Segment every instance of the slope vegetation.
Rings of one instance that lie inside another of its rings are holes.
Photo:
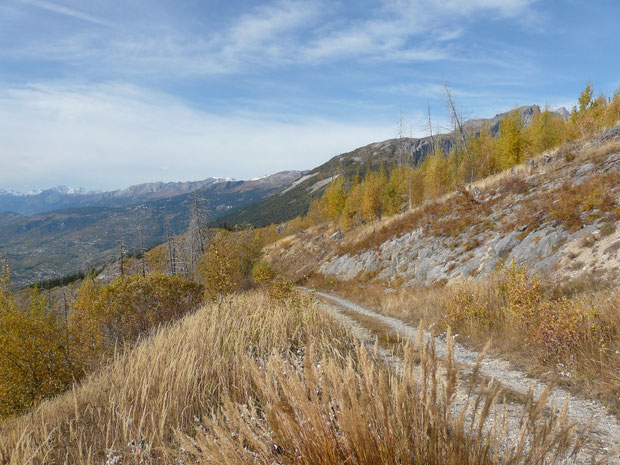
[[[379,357],[356,345],[350,335],[311,300],[293,294],[277,298],[254,292],[214,302],[171,327],[163,328],[131,350],[119,355],[111,365],[62,397],[43,403],[34,413],[0,423],[0,463],[131,464],[158,463],[211,464],[291,463],[335,465],[345,463],[368,465],[380,463],[425,464],[497,464],[562,463],[580,450],[572,425],[553,413],[542,419],[541,406],[528,401],[521,411],[525,427],[508,443],[503,442],[506,422],[494,405],[501,393],[495,383],[473,395],[471,387],[464,404],[455,404],[454,395],[459,386],[458,371],[448,352],[446,368],[440,367],[431,348],[420,344],[417,349],[406,348],[404,370],[394,370]],[[468,393],[466,383],[460,392]]]
[[[554,379],[585,397],[597,397],[614,412],[620,412],[620,314],[618,281],[620,271],[620,129],[617,125],[593,138],[550,151],[492,177],[473,183],[469,189],[450,193],[399,214],[340,230],[339,223],[325,222],[279,240],[265,251],[271,264],[293,279],[336,292],[411,323],[427,322],[438,335],[450,326],[464,343],[481,348],[491,339],[491,351],[510,359],[533,375]]]
[[[253,205],[223,216],[220,221],[229,225],[249,223],[254,226],[260,227],[287,221],[307,213],[310,203],[321,195],[332,178],[340,173],[347,177],[362,176],[367,172],[379,170],[381,166],[390,166],[398,164],[420,165],[428,155],[437,151],[447,154],[457,147],[461,135],[456,131],[443,134],[437,134],[433,137],[415,138],[404,137],[373,143],[336,156],[325,163],[313,169],[292,186],[279,194],[268,198]],[[468,137],[476,137],[484,130],[488,130],[491,135],[497,135],[501,122],[512,115],[516,115],[523,127],[528,127],[537,115],[541,116],[541,110],[537,105],[520,107],[514,110],[496,115],[492,118],[466,121],[463,125],[465,133]],[[566,109],[559,112],[547,112],[553,118],[567,118]]]

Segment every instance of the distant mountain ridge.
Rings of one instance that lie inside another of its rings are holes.
[[[220,218],[220,222],[231,225],[248,223],[258,227],[292,219],[307,212],[310,202],[320,196],[332,177],[342,170],[347,175],[362,174],[366,171],[378,169],[382,163],[388,165],[403,162],[418,164],[433,151],[433,143],[439,144],[444,153],[449,153],[460,138],[460,133],[456,131],[420,138],[403,137],[372,143],[349,152],[335,156],[325,163],[311,170],[302,178],[278,195],[267,198],[257,204],[236,210]],[[496,135],[503,120],[509,115],[516,111],[524,127],[529,126],[535,115],[541,112],[539,105],[529,105],[520,107],[498,114],[491,118],[467,120],[463,124],[463,129],[467,134],[478,133],[487,125],[491,134]],[[551,113],[557,117],[567,119],[569,115],[566,109],[561,108]]]
[[[134,185],[126,188],[112,191],[90,191],[85,189],[66,186],[59,186],[48,189],[31,191],[26,193],[21,193],[13,191],[0,190],[0,211],[9,211],[25,215],[29,215],[62,209],[92,206],[119,207],[132,205],[152,200],[171,197],[207,187],[216,183],[237,182],[233,179],[227,178],[212,177],[199,181],[177,182],[153,182]]]
[[[65,276],[111,260],[118,256],[119,242],[122,238],[126,252],[137,252],[140,246],[138,230],[142,230],[142,238],[147,248],[165,241],[165,222],[170,223],[173,234],[178,234],[187,228],[194,191],[207,202],[212,225],[222,215],[229,211],[258,202],[266,197],[279,193],[304,176],[304,171],[284,171],[273,175],[247,181],[239,181],[211,178],[206,182],[190,183],[156,183],[134,186],[124,190],[101,194],[108,206],[92,205],[74,207],[39,213],[28,216],[10,212],[0,212],[0,249],[7,254],[11,267],[14,286],[22,286],[38,281]],[[114,206],[115,196],[128,204],[124,206]],[[179,189],[185,192],[178,195],[170,195]],[[151,199],[137,203],[142,198]]]

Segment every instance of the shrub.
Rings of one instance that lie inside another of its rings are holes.
[[[83,349],[90,351],[90,363],[96,363],[103,354],[112,352],[116,344],[123,344],[134,341],[139,336],[159,325],[177,318],[196,308],[200,301],[203,287],[180,276],[167,276],[163,274],[152,274],[145,276],[120,277],[107,286],[98,285],[91,279],[85,281],[79,291],[74,305],[75,310],[69,318],[73,333],[81,340]]]
[[[520,177],[515,175],[511,175],[503,180],[499,186],[499,190],[506,193],[518,194],[522,194],[528,191],[530,186],[527,182]]]
[[[464,327],[474,328],[480,326],[487,328],[491,328],[499,326],[503,320],[503,315],[495,309],[488,305],[489,301],[484,295],[481,287],[468,285],[460,286],[460,287],[450,294],[446,302],[447,318],[447,324],[451,327],[459,330]]]
[[[581,309],[573,302],[566,299],[542,304],[539,309],[539,320],[534,329],[532,340],[536,345],[539,357],[545,361],[561,360],[566,361],[570,359],[567,355],[579,345],[587,335],[584,330],[585,316]]]
[[[268,295],[270,299],[280,300],[284,299],[289,298],[293,295],[294,287],[293,283],[289,281],[282,279],[274,279],[270,284],[267,290]]]
[[[275,275],[271,267],[268,263],[263,260],[258,260],[260,261],[256,262],[252,269],[252,280],[254,284],[259,285],[263,285],[268,283],[272,281]]]
[[[506,301],[508,310],[518,323],[529,332],[530,332],[535,325],[537,320],[537,310],[542,298],[542,285],[539,277],[531,274],[526,266],[520,266],[512,261],[509,266],[502,269],[498,290],[500,294]]]
[[[55,395],[67,389],[75,379],[82,378],[84,371],[82,365],[76,356],[75,345],[64,319],[50,311],[47,298],[36,287],[31,293],[27,302],[19,306],[8,287],[9,273],[7,264],[0,262],[0,417],[21,412],[31,407],[41,400]]]

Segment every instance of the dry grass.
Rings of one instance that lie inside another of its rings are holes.
[[[257,385],[258,398],[263,399],[261,404],[240,405],[231,399],[224,399],[222,410],[206,418],[194,437],[182,435],[186,462],[194,464],[275,464],[326,465],[425,464],[429,465],[562,463],[580,447],[572,431],[573,427],[560,415],[551,414],[548,424],[539,420],[547,396],[535,403],[528,401],[523,409],[523,428],[511,444],[505,443],[508,421],[496,404],[501,391],[496,383],[491,383],[478,395],[474,394],[476,379],[469,384],[470,400],[460,407],[455,401],[458,385],[458,371],[449,352],[445,368],[440,370],[432,348],[419,343],[417,352],[408,346],[404,350],[404,365],[401,374],[392,374],[385,365],[378,363],[361,346],[344,362],[326,359],[310,348],[303,362],[296,363],[280,356],[272,357],[266,364],[251,362],[249,368]]]
[[[596,398],[610,407],[611,411],[620,415],[620,291],[585,277],[561,284],[541,283],[537,296],[531,296],[531,303],[522,307],[535,309],[531,324],[516,318],[516,304],[511,305],[509,296],[502,290],[501,275],[493,276],[484,282],[472,280],[447,286],[439,284],[420,289],[408,288],[386,289],[382,283],[361,284],[354,281],[341,281],[316,275],[305,284],[332,292],[414,325],[422,323],[438,333],[444,332],[448,324],[459,336],[459,340],[480,350],[491,340],[491,352],[509,358],[518,366],[531,373],[555,381],[559,377],[562,385],[587,397]],[[527,282],[520,288],[511,291],[518,296],[531,284]]]
[[[120,457],[116,463],[139,463],[143,454],[168,464],[176,452],[171,450],[175,431],[192,431],[197,424],[195,420],[218,406],[223,393],[234,399],[245,401],[251,397],[253,390],[251,377],[244,364],[246,355],[265,357],[274,352],[285,353],[302,349],[309,340],[324,353],[334,352],[345,354],[353,347],[345,332],[306,300],[295,297],[276,302],[257,292],[229,299],[207,307],[169,327],[165,327],[152,337],[143,341],[130,351],[121,354],[103,371],[90,377],[73,391],[43,404],[31,414],[0,423],[0,464],[79,464],[104,463],[108,457]]]
[[[419,342],[417,349],[404,348],[404,369],[396,372],[355,344],[343,328],[319,310],[311,300],[293,294],[274,301],[261,292],[251,292],[208,306],[159,332],[127,352],[118,355],[111,365],[67,394],[41,405],[34,413],[0,423],[0,464],[223,464],[300,464],[315,465],[399,463],[404,464],[495,464],[507,462],[516,465],[535,463],[556,464],[580,448],[572,427],[561,414],[541,419],[542,406],[547,398],[527,403],[523,411],[523,428],[514,441],[506,444],[506,424],[496,403],[501,391],[495,383],[483,388],[473,381],[459,389],[469,392],[469,400],[457,405],[458,373],[451,355],[440,370],[432,348]]]

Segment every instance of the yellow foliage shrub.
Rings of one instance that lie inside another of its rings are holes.
[[[42,399],[49,398],[67,389],[75,379],[79,379],[83,374],[83,368],[74,352],[75,345],[64,320],[50,311],[47,298],[37,289],[33,290],[27,303],[24,307],[18,305],[8,287],[9,279],[8,268],[5,263],[1,263],[2,271],[0,275],[0,417],[18,413],[31,407]]]
[[[482,287],[468,285],[460,287],[451,293],[446,301],[447,319],[446,323],[453,328],[462,328],[465,326],[470,328],[483,326],[488,329],[496,327],[502,323],[504,319],[504,315],[491,305],[488,296],[484,295],[485,291]]]
[[[115,345],[133,341],[139,336],[161,324],[179,317],[196,308],[199,303],[202,290],[201,286],[180,276],[167,276],[163,274],[151,274],[144,277],[140,276],[120,277],[107,286],[102,286],[89,279],[82,284],[74,305],[75,309],[70,318],[70,324],[73,332],[82,343],[83,350],[89,353],[90,363],[97,363],[102,355],[113,351]]]
[[[262,285],[268,283],[273,280],[275,275],[271,267],[268,263],[263,260],[259,260],[252,269],[252,280],[254,284],[258,285]]]
[[[537,310],[542,298],[542,285],[539,277],[531,274],[526,266],[520,266],[513,261],[508,267],[503,269],[501,279],[499,283],[498,290],[501,296],[506,300],[508,309],[510,313],[521,326],[530,331],[536,323],[537,317]]]

